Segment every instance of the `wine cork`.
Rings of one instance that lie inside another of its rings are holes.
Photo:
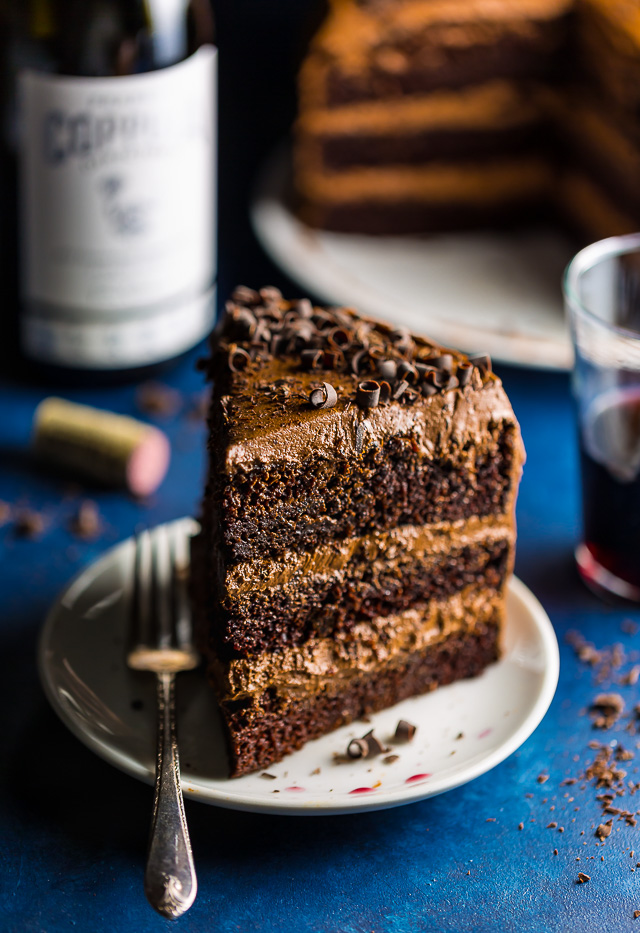
[[[51,397],[42,401],[36,410],[33,422],[32,446],[37,456],[49,463],[110,486],[123,487],[139,497],[149,495],[157,489],[166,474],[170,458],[170,444],[165,434],[158,429],[129,417],[83,405],[79,405],[60,398]]]

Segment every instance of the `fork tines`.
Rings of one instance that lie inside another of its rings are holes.
[[[174,525],[160,525],[152,531],[143,531],[136,537],[130,630],[131,636],[127,662],[133,669],[155,671],[178,671],[191,669],[200,662],[193,644],[191,615],[188,592],[188,537]]]

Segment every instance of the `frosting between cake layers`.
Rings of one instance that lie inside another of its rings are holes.
[[[236,700],[259,695],[269,688],[284,697],[312,694],[324,689],[328,682],[337,687],[347,680],[401,663],[407,657],[443,640],[455,632],[472,631],[478,626],[495,623],[502,610],[503,595],[471,586],[445,600],[359,624],[347,634],[339,633],[330,638],[315,638],[299,646],[278,649],[248,658],[222,662],[212,657],[209,667],[222,700]]]
[[[280,558],[256,559],[242,562],[223,570],[226,598],[234,601],[265,590],[305,584],[331,577],[344,571],[354,561],[364,562],[369,569],[374,570],[380,565],[391,571],[409,558],[426,564],[454,549],[488,544],[515,537],[512,518],[512,503],[510,502],[504,515],[476,516],[459,522],[420,526],[403,526],[387,532],[378,532],[334,542],[309,552],[286,551]]]

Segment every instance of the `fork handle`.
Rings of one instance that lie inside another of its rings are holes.
[[[144,883],[146,896],[152,907],[168,919],[176,919],[189,909],[196,897],[197,883],[180,782],[180,770],[175,719],[175,674],[161,671],[157,676],[157,707],[158,717],[156,775],[153,813]]]

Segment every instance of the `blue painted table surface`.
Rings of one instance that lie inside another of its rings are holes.
[[[335,817],[277,817],[237,813],[186,801],[199,879],[198,901],[177,926],[187,933],[412,933],[416,931],[630,931],[640,927],[640,874],[630,850],[640,847],[640,831],[619,822],[602,848],[593,833],[602,816],[593,784],[562,785],[563,779],[578,777],[596,753],[587,746],[593,738],[636,746],[621,724],[605,733],[595,732],[584,710],[602,686],[564,641],[567,632],[576,628],[599,648],[619,642],[627,653],[640,649],[640,636],[629,634],[625,619],[640,623],[640,612],[603,605],[582,586],[571,555],[579,530],[577,459],[568,376],[498,367],[521,423],[528,454],[517,510],[519,533],[516,572],[541,600],[555,626],[562,654],[558,692],[542,724],[515,754],[491,772],[443,796],[381,813]],[[38,540],[17,539],[10,523],[0,528],[0,891],[0,931],[152,932],[170,927],[145,902],[142,881],[152,790],[97,758],[71,735],[48,706],[36,676],[36,639],[49,605],[73,575],[134,529],[197,511],[204,470],[203,424],[184,413],[156,421],[170,436],[174,455],[168,476],[153,500],[141,505],[121,493],[71,489],[68,482],[39,473],[20,451],[34,404],[53,389],[0,379],[0,499],[44,513],[47,528]],[[289,127],[295,102],[292,76],[314,0],[228,0],[217,4],[220,44],[220,295],[237,283],[281,285],[288,294],[300,294],[260,253],[248,226],[246,205],[255,166]],[[136,385],[67,391],[67,397],[137,416]],[[67,524],[84,493],[96,501],[106,526],[95,542],[78,541]],[[162,379],[179,390],[188,410],[204,385],[195,365],[200,348]],[[638,686],[617,686],[630,709],[640,699]],[[588,884],[575,884],[580,869],[592,877]],[[638,781],[636,762],[628,761],[629,777]],[[633,809],[629,794],[621,805]]]
[[[593,833],[601,812],[593,785],[561,786],[562,779],[578,775],[593,755],[588,741],[602,736],[580,712],[600,688],[564,641],[567,630],[578,629],[599,647],[620,641],[627,651],[640,647],[640,637],[624,633],[620,623],[639,614],[603,605],[578,581],[571,556],[578,528],[577,477],[572,410],[567,376],[499,368],[521,423],[528,454],[518,505],[519,538],[516,571],[542,601],[556,628],[562,654],[559,689],[546,718],[521,749],[493,771],[445,795],[390,811],[337,817],[277,817],[238,813],[186,802],[201,889],[193,909],[178,924],[186,931],[342,931],[352,933],[446,930],[633,930],[633,910],[640,908],[640,872],[628,849],[640,846],[639,830],[624,826],[600,848]],[[143,505],[118,492],[90,491],[107,525],[98,540],[82,543],[66,527],[82,495],[65,481],[38,472],[23,458],[4,457],[0,469],[0,500],[31,506],[44,514],[47,528],[37,540],[18,540],[10,523],[1,528],[0,705],[5,736],[1,754],[0,847],[1,929],[15,931],[154,931],[169,923],[156,916],[143,898],[142,879],[152,790],[97,758],[70,734],[47,705],[35,672],[36,639],[48,606],[69,579],[113,543],[130,535],[136,528],[197,511],[204,467],[202,423],[182,413],[156,421],[170,435],[174,455],[167,479],[150,502]],[[24,414],[48,389],[4,384],[0,388],[3,433],[16,437],[24,428]],[[135,385],[113,389],[66,392],[66,396],[138,416]],[[187,409],[203,387],[194,354],[162,380],[179,389]],[[619,687],[630,705],[640,698],[636,686]],[[579,869],[592,876],[589,884],[575,884]],[[552,819],[565,827],[564,834],[546,827]],[[605,735],[626,739],[621,726]],[[541,772],[550,776],[544,785],[536,781]]]

